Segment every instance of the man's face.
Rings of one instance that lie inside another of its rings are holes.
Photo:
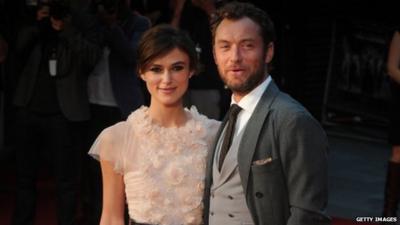
[[[265,51],[265,47],[261,36],[260,27],[250,19],[246,17],[238,20],[232,20],[224,19],[216,29],[214,47],[214,57],[221,77],[225,84],[233,91],[234,97],[238,97],[239,100],[248,93],[260,84],[266,77],[265,65],[272,60],[273,52],[273,43],[269,44],[267,51]]]

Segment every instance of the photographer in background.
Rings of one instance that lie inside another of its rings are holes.
[[[140,106],[144,104],[144,98],[142,89],[138,77],[135,73],[136,69],[136,51],[139,40],[142,35],[150,26],[148,19],[132,12],[130,8],[130,0],[101,0],[95,1],[93,7],[96,13],[101,27],[102,35],[104,39],[103,48],[103,54],[101,58],[90,75],[88,82],[88,91],[91,113],[91,115],[88,144],[91,145],[102,130],[122,120],[126,119],[128,115]],[[85,224],[92,225],[98,225],[100,220],[102,201],[102,180],[99,162],[87,155],[87,148],[84,154],[84,158],[82,174],[83,191],[82,205]]]
[[[383,217],[393,217],[397,216],[398,207],[400,199],[400,134],[399,130],[400,124],[400,68],[399,70],[400,62],[400,28],[398,28],[394,31],[389,48],[387,67],[388,74],[390,78],[390,85],[392,97],[391,101],[390,122],[388,137],[392,148],[392,152],[387,167],[386,183],[385,187],[384,196]],[[388,222],[383,224],[389,224]]]
[[[215,119],[221,119],[229,107],[230,99],[230,90],[224,89],[224,85],[220,78],[219,79],[217,68],[214,61],[212,47],[212,36],[209,28],[210,24],[210,20],[217,8],[217,3],[222,5],[222,1],[206,0],[169,0],[170,7],[173,12],[170,20],[170,24],[187,32],[196,45],[196,49],[202,66],[198,74],[194,76],[190,79],[189,86],[190,87],[185,97],[185,106],[195,105],[200,113],[205,114],[207,117]]]
[[[39,4],[37,11],[37,23],[22,30],[17,39],[16,54],[22,56],[19,65],[22,69],[19,75],[16,90],[14,96],[14,103],[17,108],[15,136],[17,180],[16,185],[16,204],[13,219],[13,225],[28,225],[34,223],[36,203],[36,172],[40,161],[44,159],[50,163],[52,174],[55,178],[57,201],[57,215],[58,225],[71,225],[76,224],[77,199],[79,171],[79,148],[83,147],[83,138],[86,133],[85,129],[90,113],[87,91],[87,77],[101,54],[101,50],[98,46],[86,40],[71,24],[69,7],[58,2],[47,4]]]
[[[4,91],[4,68],[3,66],[7,56],[8,50],[8,46],[7,42],[3,38],[1,32],[0,35],[0,158],[1,158],[4,141]]]

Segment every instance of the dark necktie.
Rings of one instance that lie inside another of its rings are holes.
[[[235,128],[235,127],[237,116],[242,108],[240,107],[236,104],[232,104],[228,112],[228,122],[227,128],[225,131],[224,137],[222,145],[220,152],[219,161],[219,170],[221,170],[225,157],[231,145]]]

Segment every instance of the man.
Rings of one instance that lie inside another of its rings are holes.
[[[97,15],[101,24],[100,28],[103,32],[104,40],[103,55],[96,65],[88,80],[88,91],[91,113],[91,117],[89,125],[89,134],[88,143],[90,147],[103,129],[127,118],[129,114],[144,104],[144,98],[139,79],[135,72],[136,62],[136,51],[139,40],[142,35],[150,26],[148,19],[137,14],[132,13],[129,6],[130,0],[102,0],[96,3]],[[100,166],[99,162],[88,155],[87,156],[87,148],[84,152],[83,175],[82,181],[84,189],[83,192],[83,213],[86,224],[91,225],[97,225],[100,221],[102,201],[102,182]]]
[[[195,105],[199,112],[206,115],[207,117],[219,120],[229,106],[230,97],[227,90],[224,89],[222,81],[218,77],[218,72],[212,56],[212,43],[211,32],[209,29],[210,16],[216,9],[216,3],[212,0],[191,0],[193,1],[185,0],[174,1],[170,1],[171,6],[174,10],[171,22],[172,25],[186,31],[194,42],[195,42],[200,61],[202,66],[198,74],[190,79],[189,88],[185,98],[185,105],[188,106]],[[203,100],[207,98],[207,102]],[[194,20],[191,18],[197,18]]]
[[[212,23],[214,57],[222,80],[232,91],[232,105],[220,129],[214,150],[210,152],[207,165],[207,173],[205,187],[205,224],[214,225],[226,224],[233,225],[253,224],[260,225],[315,225],[330,224],[330,218],[324,214],[327,203],[327,141],[324,131],[316,120],[295,100],[280,91],[268,73],[267,66],[273,58],[275,36],[272,23],[266,13],[250,4],[233,2],[227,4],[216,13]],[[233,130],[233,139],[229,139],[230,130]],[[231,111],[239,112],[236,118]]]
[[[7,42],[3,38],[1,32],[2,31],[0,28],[0,149],[1,151],[3,149],[4,135],[4,87],[5,84],[3,83],[4,77],[4,69],[3,64],[6,60],[7,55],[8,51],[8,46]],[[2,153],[0,150],[0,155]]]
[[[112,124],[128,117],[130,113],[134,111],[139,107],[144,104],[144,99],[139,80],[135,74],[136,60],[136,51],[137,45],[141,36],[146,30],[150,28],[150,23],[148,19],[144,17],[134,13],[130,9],[130,0],[101,0],[97,5],[97,15],[102,25],[101,28],[103,32],[104,40],[104,46],[103,57],[96,66],[89,79],[89,97],[91,105],[102,106],[108,106],[116,111],[108,109],[104,110],[99,109],[100,113],[107,114],[117,114],[118,119],[114,117]],[[104,130],[103,126],[99,131]],[[111,124],[105,124],[106,127]],[[109,118],[101,118],[104,120]],[[98,137],[97,133],[94,137]]]
[[[58,2],[54,2],[50,5],[50,15],[43,12],[46,5],[38,5],[36,24],[21,31],[17,41],[16,51],[17,57],[26,55],[27,61],[20,63],[22,70],[19,76],[17,88],[14,97],[14,103],[18,108],[16,118],[16,167],[17,171],[16,194],[16,202],[12,225],[25,225],[34,224],[36,199],[36,173],[39,155],[44,153],[45,158],[51,162],[55,179],[57,198],[57,225],[69,225],[76,224],[76,219],[79,170],[79,150],[82,146],[86,123],[90,116],[88,99],[86,87],[88,75],[100,56],[101,49],[83,36],[71,24],[69,7]]]
[[[6,41],[5,40],[1,35],[1,32],[0,34],[0,64],[4,63],[7,55],[8,50],[8,46]]]

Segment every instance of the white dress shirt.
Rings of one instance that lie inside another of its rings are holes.
[[[88,95],[90,103],[104,106],[117,107],[117,104],[114,95],[110,78],[109,62],[108,58],[110,53],[110,49],[108,47],[104,47],[103,54],[101,58],[98,62],[90,75],[88,79]]]
[[[231,100],[231,104],[235,104],[239,105],[242,109],[238,115],[235,127],[235,130],[233,138],[235,138],[237,135],[247,124],[256,107],[264,92],[267,88],[271,82],[272,80],[271,76],[269,75],[265,80],[249,93],[242,98],[239,102],[235,102],[235,101],[232,94]]]

